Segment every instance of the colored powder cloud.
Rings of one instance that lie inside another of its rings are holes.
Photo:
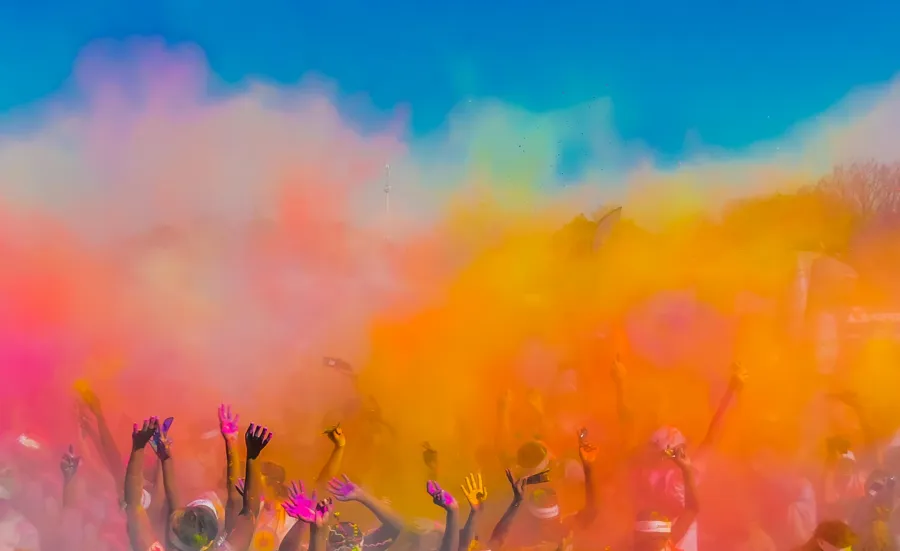
[[[560,273],[543,241],[574,215],[614,203],[625,205],[625,217],[673,237],[664,266],[677,266],[692,245],[677,244],[695,213],[713,211],[732,198],[801,186],[841,162],[861,157],[900,160],[900,88],[897,84],[862,92],[776,141],[733,153],[701,146],[675,166],[658,165],[648,147],[617,138],[608,98],[556,112],[532,113],[490,98],[460,105],[439,132],[428,136],[409,136],[402,111],[386,114],[355,107],[355,120],[344,116],[344,99],[333,85],[313,78],[286,88],[249,80],[238,90],[224,88],[208,70],[203,53],[190,46],[173,47],[151,40],[96,44],[83,52],[65,92],[6,117],[0,142],[0,345],[6,385],[0,390],[5,419],[34,429],[61,446],[75,422],[67,420],[73,381],[86,376],[110,407],[129,419],[171,413],[199,431],[215,427],[214,409],[221,399],[233,402],[245,420],[260,419],[297,434],[295,445],[309,446],[337,405],[351,399],[353,386],[345,377],[322,366],[321,356],[338,355],[363,369],[360,382],[414,445],[425,439],[437,444],[487,439],[487,431],[474,428],[492,410],[498,388],[515,385],[515,365],[547,364],[580,353],[571,336],[594,334],[608,304],[625,304],[603,272]],[[610,253],[635,299],[653,289],[680,291],[653,251],[635,248]],[[688,425],[708,414],[704,377],[684,384],[684,393],[701,393],[703,405],[681,414]],[[573,147],[588,152],[585,167],[568,168],[564,157]],[[747,259],[718,266],[725,281],[747,267]]]

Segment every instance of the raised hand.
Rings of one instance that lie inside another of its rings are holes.
[[[740,362],[734,362],[731,366],[731,372],[730,385],[733,389],[738,390],[742,389],[749,377],[749,372]]]
[[[223,437],[227,440],[236,441],[239,433],[239,415],[232,415],[231,406],[226,404],[221,404],[218,411],[219,425],[220,431]]]
[[[274,435],[265,427],[251,423],[248,428],[245,434],[245,438],[247,449],[247,460],[257,459],[262,451],[268,444]]]
[[[426,491],[433,499],[434,504],[446,510],[457,509],[458,505],[454,497],[446,491],[442,489],[436,481],[431,480],[426,483]]]
[[[341,448],[345,447],[346,443],[346,438],[341,428],[340,423],[337,424],[324,431],[325,436],[326,435],[336,448]]]
[[[612,367],[611,372],[612,377],[614,382],[621,384],[625,379],[627,375],[627,371],[626,367],[622,361],[620,355],[616,354]]]
[[[302,482],[298,485],[295,481],[289,490],[289,499],[282,504],[286,514],[308,524],[314,524],[319,527],[323,526],[327,521],[333,508],[332,501],[330,498],[325,500],[317,501],[317,496],[315,491],[309,496],[306,495],[304,486]]]
[[[334,507],[332,499],[328,499],[322,500],[317,503],[315,509],[315,525],[320,528],[328,524]]]
[[[87,382],[83,380],[80,380],[75,382],[75,389],[79,396],[82,402],[93,415],[100,415],[102,412],[100,401]]]
[[[507,389],[499,396],[498,403],[498,413],[505,414],[509,413],[512,408],[513,400],[514,399],[512,389]]]
[[[90,439],[95,442],[99,442],[99,432],[95,418],[88,410],[85,405],[77,401],[76,412],[80,436],[83,441],[86,438]]]
[[[75,475],[82,459],[74,453],[74,448],[71,444],[61,460],[60,466],[64,479],[67,481],[71,480]]]
[[[426,466],[433,471],[437,470],[438,464],[438,452],[427,442],[423,442],[423,455],[422,453],[423,460]]]
[[[238,492],[242,497],[244,496],[245,484],[245,479],[241,478],[239,478],[236,483],[235,487]]]
[[[144,420],[142,425],[134,424],[133,427],[132,437],[133,449],[143,449],[150,441],[153,438],[159,427],[159,423],[157,417],[152,417],[148,420]]]
[[[466,477],[465,482],[461,487],[465,497],[473,510],[480,511],[483,505],[487,498],[487,491],[484,486],[481,473],[476,474],[470,474]]]
[[[665,456],[672,460],[681,470],[686,470],[691,468],[691,462],[685,451],[684,446],[679,446],[675,448],[667,448],[664,452]]]
[[[333,494],[336,499],[343,502],[350,501],[358,501],[362,496],[362,490],[345,475],[342,475],[342,480],[334,477],[328,484],[329,491]]]
[[[506,475],[513,491],[514,502],[522,502],[524,498],[526,483],[526,477],[517,480],[513,478],[511,470],[507,469],[506,471]]]
[[[165,419],[162,424],[158,426],[150,442],[150,443],[160,460],[165,460],[171,458],[171,440],[169,437],[169,430],[174,421],[174,417],[170,417]]]
[[[582,435],[583,433],[586,437],[586,430],[582,428],[579,432],[579,456],[583,464],[589,465],[594,463],[598,454],[598,449],[587,441]]]
[[[292,482],[289,490],[288,499],[283,502],[282,506],[287,515],[307,523],[313,523],[316,519],[317,495],[314,490],[310,496],[306,495],[305,488],[302,482]]]

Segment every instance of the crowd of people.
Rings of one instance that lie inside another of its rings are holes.
[[[899,544],[894,531],[895,471],[900,465],[897,448],[868,437],[860,450],[843,434],[827,440],[827,459],[820,473],[806,473],[754,457],[742,479],[753,487],[719,487],[713,499],[697,488],[705,484],[728,484],[716,475],[714,448],[747,378],[746,370],[735,364],[726,393],[713,414],[704,439],[693,446],[677,428],[663,425],[645,442],[635,434],[626,367],[618,358],[612,366],[610,384],[614,386],[623,443],[614,449],[601,449],[585,428],[562,436],[544,427],[540,434],[517,437],[509,413],[509,397],[500,398],[497,445],[463,480],[446,480],[437,450],[426,444],[422,457],[426,472],[421,481],[421,499],[433,502],[436,519],[406,518],[393,509],[390,496],[382,497],[346,469],[345,455],[359,454],[357,465],[376,460],[371,446],[354,451],[353,431],[338,423],[324,431],[332,450],[315,478],[291,481],[285,468],[265,458],[267,445],[278,437],[271,427],[257,423],[243,424],[228,404],[217,409],[223,470],[205,474],[210,491],[185,494],[174,471],[182,457],[174,419],[151,416],[132,425],[130,454],[123,455],[97,396],[91,390],[81,389],[81,427],[92,450],[70,446],[60,460],[58,475],[48,478],[45,467],[26,453],[42,445],[23,434],[3,444],[0,460],[0,551],[296,551],[302,549],[336,551],[381,550],[451,551],[482,550],[647,551],[892,550]],[[865,433],[865,410],[851,392],[833,396],[858,412]],[[552,451],[551,440],[568,450]],[[79,456],[90,450],[93,462]],[[528,400],[540,399],[533,389]],[[504,443],[518,438],[510,449]]]

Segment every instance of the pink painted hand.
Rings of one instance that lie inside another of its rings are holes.
[[[315,514],[315,523],[317,527],[322,527],[328,524],[334,507],[332,498],[319,501],[316,505]]]
[[[320,526],[324,523],[330,513],[331,505],[331,500],[329,499],[317,502],[317,495],[315,491],[308,497],[305,491],[305,487],[301,481],[298,485],[295,481],[289,490],[289,499],[282,504],[286,514],[303,522]]]
[[[245,479],[243,478],[239,478],[234,486],[242,497],[244,496],[245,483]]]
[[[288,500],[284,501],[282,506],[287,515],[307,523],[311,523],[315,521],[315,510],[317,502],[317,495],[315,491],[308,497],[303,483],[292,482],[289,491]]]
[[[454,509],[458,509],[458,504],[453,496],[448,492],[442,489],[436,481],[431,480],[426,483],[426,492],[432,497],[434,504],[446,510]]]
[[[239,415],[232,415],[231,406],[226,404],[221,404],[218,411],[219,423],[220,431],[223,437],[227,440],[237,440],[239,432]]]
[[[171,447],[172,441],[169,436],[169,431],[174,421],[174,417],[170,417],[165,419],[162,423],[158,425],[157,429],[150,443],[160,460],[168,460],[171,456]]]
[[[363,495],[362,490],[345,475],[342,475],[342,480],[334,477],[328,484],[329,490],[335,497],[339,501],[345,502],[348,501],[358,501]]]

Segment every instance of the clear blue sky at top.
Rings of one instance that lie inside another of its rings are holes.
[[[32,2],[0,1],[0,112],[32,103],[58,91],[68,77],[79,50],[96,39],[146,35],[161,36],[172,42],[195,42],[206,52],[213,71],[229,83],[257,76],[276,82],[293,83],[310,70],[334,80],[343,94],[366,94],[377,108],[388,110],[401,103],[412,109],[412,131],[423,134],[440,126],[450,109],[465,98],[494,97],[537,111],[556,109],[605,95],[613,100],[616,127],[625,139],[640,139],[664,155],[678,155],[690,133],[708,144],[732,149],[777,135],[793,124],[821,112],[858,86],[888,81],[900,70],[900,1],[876,0],[854,3],[819,0],[694,1],[682,3],[648,0],[633,2],[544,1],[442,2],[335,0],[316,2],[280,0],[239,1],[161,0],[140,3],[132,0],[36,0]]]

